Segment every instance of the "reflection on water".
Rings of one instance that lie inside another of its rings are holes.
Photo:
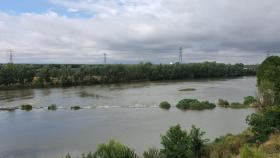
[[[30,89],[26,90],[12,90],[0,91],[0,100],[3,100],[7,102],[12,102],[16,100],[32,99],[34,96],[34,91]]]
[[[86,97],[91,97],[96,99],[105,98],[107,97],[99,95],[98,94],[90,93],[89,94],[86,90],[82,90],[84,91],[78,92],[79,96],[83,98]]]

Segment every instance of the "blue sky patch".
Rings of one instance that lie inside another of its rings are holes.
[[[68,9],[58,5],[52,3],[46,0],[0,0],[0,12],[3,12],[14,15],[18,15],[24,13],[36,13],[40,14],[41,13],[45,13],[51,11],[55,12],[59,15],[61,15],[74,18],[89,18],[93,16],[93,15],[87,12],[82,11],[76,12],[69,12]]]

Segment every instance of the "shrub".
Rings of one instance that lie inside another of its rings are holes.
[[[32,105],[28,104],[24,104],[22,105],[21,106],[21,110],[29,111],[32,110],[33,106],[32,108]]]
[[[160,103],[159,106],[160,108],[165,109],[170,109],[171,106],[170,103],[166,102],[168,101],[164,101]]]
[[[213,109],[217,106],[213,103],[208,102],[210,101],[203,101],[199,104],[201,105],[196,108],[198,109]],[[196,107],[193,108],[195,109]]]
[[[89,154],[82,154],[81,158],[92,158],[96,158],[92,152],[87,153]],[[79,158],[81,157],[73,157],[69,154],[68,154],[64,157],[67,158]]]
[[[193,151],[195,157],[197,158],[201,158],[206,146],[204,145],[210,140],[206,139],[203,139],[203,137],[205,134],[205,132],[200,131],[200,128],[196,128],[195,126],[192,126],[192,128],[189,134],[189,136],[191,140],[192,151]]]
[[[199,104],[199,101],[195,99],[184,99],[180,101],[179,101],[176,106],[177,108],[182,109],[190,109],[191,105],[195,105]]]
[[[94,158],[137,158],[137,156],[135,152],[129,148],[113,140],[112,140],[107,144],[100,144],[97,149],[97,150],[94,154]]]
[[[222,107],[229,107],[229,102],[227,100],[219,99],[218,101],[218,105],[220,105]]]
[[[163,145],[163,149],[161,149],[161,153],[163,154],[165,158],[192,158],[193,156],[193,154],[191,146],[191,141],[187,133],[187,131],[183,130],[182,130],[180,125],[178,125],[170,127],[166,134],[167,135],[161,136],[161,144]]]
[[[280,134],[278,133],[274,133],[276,134],[273,134],[270,136],[268,141],[267,141],[263,144],[262,144],[260,148],[265,151],[266,151],[266,153],[272,154],[276,153],[280,153]]]
[[[48,110],[56,110],[57,108],[58,107],[54,104],[48,106]]]
[[[78,106],[77,106],[73,106],[72,105],[71,110],[78,110],[82,108]]]
[[[280,130],[280,123],[279,125],[280,119],[280,106],[273,106],[269,107],[263,111],[249,115],[246,120],[249,125],[256,136],[258,140],[259,140],[262,142],[266,141],[270,134],[271,134]]]
[[[161,144],[163,145],[163,149],[161,151],[162,156],[166,158],[192,158],[194,157],[199,158],[201,157],[203,153],[203,149],[205,145],[205,143],[209,140],[201,138],[204,136],[205,132],[201,132],[200,129],[193,126],[189,134],[188,135],[187,131],[181,129],[180,125],[178,125],[170,127],[166,134],[167,135],[161,136]]]
[[[216,105],[207,101],[205,101],[201,102],[196,99],[184,99],[180,101],[179,101],[176,106],[178,108],[184,110],[190,109],[197,110],[208,109],[212,109],[216,107]]]
[[[241,148],[240,153],[240,158],[266,158],[265,153],[259,149],[255,147],[250,147],[246,144]]]
[[[250,96],[246,96],[245,98],[244,96],[244,100],[243,104],[245,105],[249,105],[257,101],[255,98],[256,97]]]
[[[143,158],[163,158],[163,156],[161,155],[159,150],[155,148],[149,148],[148,151],[144,151],[143,156]]]
[[[249,130],[247,130],[242,133],[237,135],[235,135],[229,134],[225,136],[221,136],[221,137],[215,139],[215,141],[207,145],[207,152],[205,153],[209,154],[205,157],[214,158],[231,158],[235,155],[238,155],[241,147],[246,143],[250,143],[253,136],[253,133]]]

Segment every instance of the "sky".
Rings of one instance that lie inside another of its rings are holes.
[[[130,64],[142,62],[163,63],[178,62],[179,48],[183,46],[183,62],[188,63],[208,61],[214,61],[226,63],[235,63],[256,64],[264,60],[267,55],[279,55],[280,45],[280,0],[274,0],[201,0],[0,0],[0,63],[7,63],[9,59],[9,49],[13,50],[13,59],[15,63],[61,63],[84,64],[102,64],[105,52],[107,59],[107,63],[117,63]]]

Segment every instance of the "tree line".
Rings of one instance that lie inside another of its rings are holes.
[[[235,64],[235,65],[212,62],[205,62],[201,63],[181,64],[178,63],[170,65],[164,64],[159,64],[157,65],[149,63],[143,63],[130,65],[126,64],[102,65],[74,65],[52,64],[45,65],[25,64],[0,64],[0,86],[3,87],[34,87],[57,86],[91,85],[101,83],[114,83],[134,81],[145,80],[153,81],[160,80],[190,79],[195,78],[225,77],[234,77],[252,75],[256,75],[256,70],[252,68],[246,68],[246,66],[242,64]]]

